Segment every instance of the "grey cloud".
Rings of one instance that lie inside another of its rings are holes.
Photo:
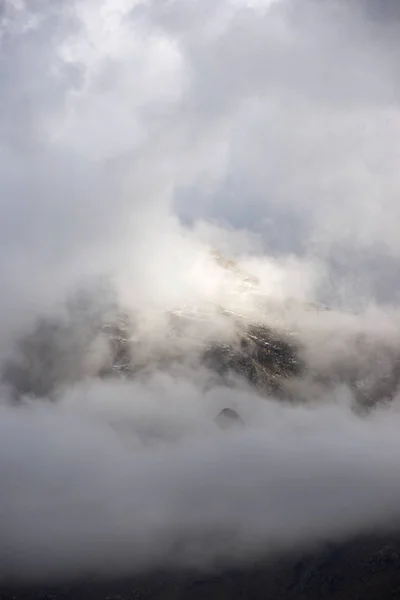
[[[275,405],[253,406],[253,417],[259,425],[243,433],[219,433],[198,427],[201,420],[186,408],[180,432],[176,427],[179,401],[167,394],[170,401],[164,417],[152,412],[151,401],[139,388],[128,391],[131,400],[120,405],[120,421],[130,433],[126,438],[101,410],[101,392],[85,417],[84,405],[53,409],[42,407],[17,413],[2,411],[0,469],[3,481],[13,478],[1,496],[2,559],[1,578],[36,579],[94,574],[125,574],[148,567],[182,564],[201,567],[217,563],[242,561],[255,556],[320,542],[365,530],[399,526],[399,508],[397,416],[386,418],[381,415],[363,423],[337,409],[322,410],[311,413]],[[156,422],[160,420],[164,437],[173,423],[179,440],[171,445],[161,438],[146,448],[135,435],[146,412]],[[123,390],[115,388],[114,392],[123,397]],[[186,389],[186,404],[197,397],[188,397]],[[197,421],[197,431],[190,426]]]

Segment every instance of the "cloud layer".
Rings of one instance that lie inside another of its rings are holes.
[[[162,315],[166,310],[193,306],[209,310],[210,326],[222,335],[212,307],[219,305],[251,314],[298,334],[310,369],[306,378],[293,383],[292,395],[304,405],[279,405],[274,398],[263,399],[239,382],[229,390],[218,385],[203,370],[189,366],[168,373],[155,368],[138,382],[107,383],[91,379],[93,364],[80,361],[81,337],[90,331],[92,312],[60,331],[60,373],[68,373],[59,404],[29,400],[20,408],[10,407],[5,389],[0,414],[0,578],[36,578],[106,572],[112,574],[169,564],[207,565],[212,561],[232,561],[399,524],[397,403],[360,418],[351,409],[357,392],[348,382],[357,377],[385,398],[385,383],[397,373],[399,352],[398,278],[400,251],[397,228],[399,205],[398,139],[400,131],[398,103],[399,16],[396,2],[287,0],[243,2],[239,0],[83,0],[68,2],[7,0],[0,15],[0,283],[0,359],[7,358],[39,314],[69,321],[64,299],[80,285],[94,290],[98,311],[103,306],[98,279],[111,281],[122,306],[140,316],[142,337],[165,349]],[[241,266],[256,274],[269,309],[234,291],[235,281],[214,264],[208,251],[216,247],[237,257]],[[242,431],[220,432],[212,419],[225,405],[239,410],[247,426]],[[359,313],[311,312],[301,304],[309,300],[358,309]],[[319,384],[326,378],[332,383],[328,392]]]

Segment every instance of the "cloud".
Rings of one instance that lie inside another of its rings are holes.
[[[2,189],[2,242],[9,261],[7,287],[14,287],[20,279],[23,290],[56,287],[47,282],[62,272],[61,281],[101,269],[115,270],[127,254],[135,261],[139,252],[155,252],[154,243],[146,245],[145,237],[160,238],[175,219],[213,219],[260,232],[264,246],[273,252],[337,255],[337,246],[352,248],[354,257],[380,244],[382,254],[397,257],[397,188],[396,147],[398,119],[396,109],[395,44],[390,25],[371,25],[362,11],[340,3],[303,3],[300,9],[288,1],[250,6],[221,1],[212,3],[152,2],[95,5],[88,1],[75,4],[8,4],[3,18],[2,115],[3,162]],[[34,278],[43,278],[43,285],[33,285]]]
[[[397,301],[399,268],[397,139],[400,125],[397,82],[399,25],[390,2],[250,2],[219,0],[134,1],[82,0],[75,2],[5,2],[0,19],[0,205],[1,359],[15,350],[15,342],[40,313],[55,318],[62,401],[54,406],[45,401],[15,409],[1,405],[0,441],[2,560],[4,576],[25,577],[88,573],[109,567],[112,574],[186,559],[200,566],[211,560],[236,559],[398,523],[396,407],[357,418],[349,408],[358,392],[348,382],[363,381],[383,396],[381,384],[398,373],[398,311],[381,305]],[[299,335],[309,371],[302,381],[293,382],[293,397],[308,402],[302,408],[260,399],[240,383],[223,390],[202,369],[152,370],[146,379],[113,385],[90,379],[97,356],[79,345],[92,316],[91,309],[71,325],[64,300],[80,286],[92,289],[99,305],[104,292],[95,287],[98,276],[110,279],[123,306],[138,315],[148,344],[168,345],[161,314],[173,308],[223,306],[255,314],[252,301],[234,293],[234,280],[215,265],[208,254],[213,246],[237,257],[240,265],[256,273],[270,306],[262,318],[278,327],[288,327]],[[214,427],[213,417],[228,404],[242,413],[248,429],[224,435]],[[318,300],[361,308],[361,315],[309,311],[301,302]],[[335,386],[328,392],[320,383],[325,377]]]
[[[244,431],[218,432],[210,418],[226,400],[223,390],[215,390],[201,398],[197,388],[156,379],[149,388],[133,385],[97,386],[75,389],[59,406],[32,406],[18,412],[2,408],[0,470],[3,481],[10,481],[1,493],[2,575],[6,579],[37,579],[64,576],[124,574],[147,568],[183,565],[200,567],[222,564],[317,543],[375,529],[396,528],[399,522],[398,445],[398,414],[379,413],[363,421],[334,404],[317,410],[289,407],[233,392],[234,403],[243,410],[248,425]]]

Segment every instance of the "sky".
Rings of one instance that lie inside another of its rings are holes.
[[[208,252],[217,247],[259,277],[263,293],[278,304],[288,300],[329,304],[340,311],[314,316],[299,308],[285,316],[287,326],[296,329],[304,342],[308,361],[323,374],[342,373],[347,366],[379,378],[396,366],[400,354],[398,309],[400,249],[398,233],[400,172],[399,7],[395,0],[250,0],[74,0],[5,0],[0,11],[0,360],[5,360],[38,316],[63,314],[65,301],[78,289],[96,287],[102,278],[110,279],[123,306],[141,315],[147,336],[160,326],[154,315],[184,306],[214,303],[246,308],[230,291],[231,282],[212,261]],[[108,568],[114,573],[188,560],[200,566],[215,560],[234,561],[263,553],[398,525],[398,401],[364,418],[353,415],[351,392],[341,378],[329,392],[305,380],[293,390],[305,405],[282,408],[274,398],[262,399],[241,384],[231,392],[211,385],[203,372],[180,375],[155,371],[144,381],[110,384],[88,379],[63,388],[60,403],[37,402],[18,409],[8,406],[7,390],[3,392],[0,445],[2,558],[0,574],[6,577],[75,576]],[[246,415],[245,431],[223,434],[214,427],[213,418],[228,403]]]
[[[1,28],[1,241],[6,259],[1,274],[6,283],[3,301],[9,310],[26,308],[24,298],[39,306],[59,289],[61,295],[78,280],[128,267],[125,280],[143,276],[141,256],[176,264],[183,245],[223,238],[223,248],[230,252],[301,256],[305,260],[323,260],[333,281],[326,295],[334,297],[336,285],[349,291],[336,293],[336,302],[356,302],[361,297],[385,303],[396,301],[399,247],[397,234],[398,146],[397,32],[396,5],[390,2],[290,1],[264,2],[175,0],[171,2],[81,2],[5,2]]]

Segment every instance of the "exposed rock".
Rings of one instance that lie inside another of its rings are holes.
[[[257,323],[248,323],[239,316],[221,312],[220,320],[226,324],[227,333],[222,341],[210,332],[205,340],[202,336],[202,327],[211,317],[206,314],[193,315],[181,310],[164,315],[164,325],[168,333],[167,339],[162,338],[162,342],[146,339],[137,334],[133,320],[126,312],[116,311],[111,321],[107,315],[101,320],[87,324],[71,318],[67,321],[48,319],[41,319],[30,333],[20,340],[13,358],[6,363],[2,370],[2,381],[12,388],[15,400],[22,396],[56,398],[58,390],[71,383],[77,382],[88,376],[97,376],[102,378],[119,377],[133,378],[140,373],[150,372],[155,369],[168,370],[174,365],[195,362],[215,373],[227,383],[232,375],[242,377],[260,390],[277,392],[283,379],[300,374],[303,368],[297,345],[285,335]],[[91,351],[91,346],[103,342],[106,351],[100,361],[87,366],[87,357]]]
[[[236,411],[230,408],[225,408],[216,416],[215,421],[221,429],[227,429],[235,427],[239,427],[244,425],[244,422]]]

